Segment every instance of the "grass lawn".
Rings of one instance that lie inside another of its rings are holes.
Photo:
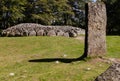
[[[89,59],[78,61],[67,63],[65,62],[64,58],[68,58],[69,60],[72,58],[76,58],[80,57],[83,53],[84,49],[84,45],[82,41],[75,39],[71,38],[59,37],[16,37],[0,37],[0,81],[94,81],[95,77],[102,73],[103,72],[108,68],[110,64],[105,63],[97,60],[93,58],[94,59]],[[107,47],[108,51],[105,57],[116,58],[120,58],[120,37],[118,36],[107,36]],[[54,60],[57,58],[63,59],[63,61],[62,62],[56,61]],[[37,62],[30,62],[28,61],[33,60]],[[44,60],[39,60],[42,59]]]
[[[120,58],[120,36],[107,36],[107,48],[108,52],[107,53],[107,57],[118,58]]]

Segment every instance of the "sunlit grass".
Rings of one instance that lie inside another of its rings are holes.
[[[93,81],[97,75],[98,76],[101,73],[106,70],[109,65],[109,64],[104,63],[99,61],[94,61],[90,59],[84,60],[68,63],[61,62],[57,63],[55,61],[51,62],[29,62],[29,60],[41,59],[48,58],[64,58],[63,55],[65,54],[68,56],[65,58],[76,58],[80,57],[83,53],[84,49],[84,45],[82,41],[71,38],[59,37],[16,37],[0,37],[0,81]],[[118,47],[119,49],[119,40],[120,40],[119,36],[112,36],[114,37],[108,36],[107,39],[108,52],[106,56],[109,57],[115,57],[120,58],[119,53],[120,53]],[[15,74],[14,76],[10,76],[10,73],[14,73]],[[90,68],[90,70],[87,70],[87,68]]]
[[[120,36],[107,36],[107,56],[109,57],[116,58],[120,58]]]

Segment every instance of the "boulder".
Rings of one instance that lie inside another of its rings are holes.
[[[63,35],[63,36],[68,37],[69,37],[69,33],[67,32],[66,31]]]
[[[54,30],[50,30],[49,32],[48,30],[47,36],[56,36],[56,34]]]
[[[36,32],[34,31],[30,31],[29,34],[29,36],[36,36]]]
[[[15,36],[16,35],[14,31],[12,31],[7,35],[10,37]]]
[[[57,36],[63,36],[64,34],[65,33],[61,30],[58,30],[57,32]]]
[[[120,63],[114,63],[114,64],[110,66],[107,70],[95,79],[95,81],[120,81]]]
[[[15,37],[20,36],[21,36],[21,33],[18,31],[14,32],[16,33],[12,32],[15,33],[11,36],[17,36]]]
[[[74,32],[76,31],[71,30],[70,32],[69,30],[69,36],[72,37],[76,37],[77,35],[78,34]]]
[[[30,33],[26,30],[24,31],[23,31],[21,35],[24,36],[28,36],[29,34]]]
[[[37,31],[37,36],[43,36],[44,34],[44,30],[40,29],[42,30]]]

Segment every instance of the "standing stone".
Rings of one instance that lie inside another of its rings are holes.
[[[97,3],[88,2],[90,3],[86,4],[86,24],[87,26],[86,30],[85,45],[85,56],[101,56],[106,53],[106,24],[107,20],[106,15],[106,9],[105,4],[101,2],[95,2]]]

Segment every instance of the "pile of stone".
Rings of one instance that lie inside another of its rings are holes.
[[[12,37],[21,36],[60,36],[71,37],[75,37],[81,34],[85,34],[85,30],[83,29],[70,26],[46,26],[38,24],[30,23],[21,23],[23,24],[19,24],[11,27],[2,31],[1,35],[4,36]]]

